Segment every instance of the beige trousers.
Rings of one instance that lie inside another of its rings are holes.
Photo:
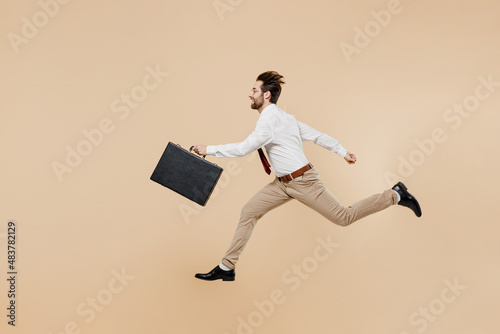
[[[389,189],[356,202],[348,207],[342,206],[334,196],[325,188],[315,167],[313,167],[297,178],[290,181],[280,181],[277,177],[258,192],[242,207],[240,219],[230,246],[222,260],[223,264],[232,269],[234,268],[253,231],[254,227],[259,219],[271,210],[295,198],[316,211],[335,224],[342,226],[347,226],[360,219],[397,203],[397,195],[393,190]]]

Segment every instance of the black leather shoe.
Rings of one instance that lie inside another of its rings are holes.
[[[224,281],[234,281],[235,279],[235,271],[234,269],[227,271],[226,271],[222,269],[217,265],[213,270],[206,274],[201,274],[199,273],[195,275],[196,278],[204,280],[212,281],[214,280],[221,279]]]
[[[402,182],[398,182],[395,186],[392,187],[392,189],[398,192],[401,198],[397,205],[401,205],[409,208],[415,213],[417,217],[421,217],[422,214],[420,206],[418,202],[415,197],[408,192],[406,187]]]

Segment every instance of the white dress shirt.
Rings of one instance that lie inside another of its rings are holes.
[[[271,104],[262,111],[256,125],[255,129],[246,139],[241,142],[222,145],[207,145],[207,155],[214,155],[217,157],[242,157],[262,147],[265,147],[269,158],[269,162],[276,176],[281,177],[289,174],[301,168],[309,163],[304,153],[302,143],[304,141],[312,141],[330,151],[334,152],[343,158],[346,155],[347,151],[337,140],[295,119],[295,117],[285,112],[276,106],[276,104]]]

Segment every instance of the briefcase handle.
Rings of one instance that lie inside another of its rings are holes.
[[[189,150],[191,152],[194,147],[195,146],[191,146]],[[206,155],[203,155],[203,159],[205,159]]]

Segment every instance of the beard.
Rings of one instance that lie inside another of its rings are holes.
[[[251,108],[257,110],[263,105],[263,101],[254,100],[253,102],[252,100]]]

